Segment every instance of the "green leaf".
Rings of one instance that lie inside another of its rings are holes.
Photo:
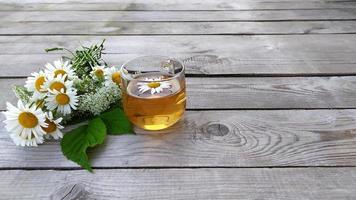
[[[108,132],[108,134],[114,135],[129,134],[134,134],[132,126],[129,120],[126,116],[122,109],[118,108],[116,108],[112,110],[104,113],[99,116],[104,122],[107,128]]]
[[[104,122],[100,118],[96,118],[91,120],[88,125],[81,126],[71,131],[64,135],[63,139],[61,141],[61,148],[64,155],[70,160],[78,164],[92,173],[92,170],[86,151],[88,147],[93,147],[99,144],[102,144],[106,136],[106,128]]]

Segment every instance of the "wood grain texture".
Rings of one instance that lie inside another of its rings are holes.
[[[132,22],[137,21],[143,22],[166,21],[207,21],[211,22],[216,21],[282,21],[305,20],[356,20],[356,12],[354,8],[350,9],[347,8],[343,9],[308,10],[273,10],[223,11],[143,11],[145,12],[139,11],[20,11],[14,12],[0,11],[0,17],[2,21],[13,22],[51,22],[56,21],[79,22],[96,22],[100,21],[110,23],[120,21],[128,21]]]
[[[181,59],[187,67],[187,75],[204,75],[275,76],[271,77],[237,78],[188,78],[188,109],[202,109],[187,112],[185,118],[173,127],[153,134],[136,128],[137,135],[109,136],[103,145],[89,152],[96,173],[91,175],[63,157],[57,141],[48,141],[39,148],[24,148],[14,146],[4,127],[4,116],[0,113],[0,199],[210,199],[356,199],[356,108],[356,89],[356,33],[356,2],[341,0],[238,0],[234,1],[226,0],[123,0],[59,0],[54,3],[50,0],[0,0],[0,110],[4,108],[5,100],[16,101],[9,86],[24,83],[23,77],[37,70],[47,62],[58,58],[60,52],[44,54],[43,48],[59,46],[76,48],[81,40],[86,44],[108,38],[106,59],[109,64],[120,65],[125,61],[136,56],[146,54],[167,54]],[[274,77],[283,75],[292,76],[327,75],[331,77]],[[205,109],[273,109],[269,110],[219,110],[209,111]],[[321,109],[317,108],[344,108],[340,109]],[[75,128],[70,125],[65,131]]]
[[[136,129],[137,135],[108,136],[104,144],[89,153],[93,167],[225,167],[264,167],[287,166],[356,166],[356,110],[273,110],[269,111],[188,111],[183,121],[166,130],[152,134]],[[59,144],[53,141],[48,142],[37,148],[25,148],[15,146],[3,128],[4,124],[1,122],[0,135],[0,168],[48,168],[52,169],[59,168],[77,168],[77,165],[65,159],[61,152]],[[0,122],[4,119],[2,115]]]
[[[31,198],[40,200],[45,199],[104,199],[181,199],[214,200],[223,199],[251,199],[296,200],[303,199],[307,200],[318,199],[332,200],[337,199],[356,199],[356,194],[354,187],[356,180],[356,168],[342,168],[336,169],[332,168],[296,169],[204,169],[130,169],[108,170],[96,170],[94,175],[84,171],[48,171],[44,170],[38,171],[0,171],[2,198],[18,200]],[[61,195],[57,195],[57,190],[64,191]]]
[[[311,74],[315,75],[322,74],[356,74],[356,46],[356,34],[341,34],[339,35],[276,35],[254,36],[140,36],[0,36],[0,76],[22,77],[27,76],[32,72],[37,70],[46,63],[59,58],[59,54],[45,54],[43,49],[53,47],[66,47],[72,50],[80,46],[80,42],[86,45],[100,42],[103,38],[107,39],[104,59],[111,65],[119,66],[127,60],[140,55],[150,54],[167,55],[183,60],[187,68],[187,74],[243,74],[265,75],[282,74],[286,75]]]
[[[173,0],[163,2],[156,0],[127,0],[118,2],[113,0],[111,1],[67,1],[69,0],[61,1],[56,1],[56,4],[52,1],[30,1],[2,0],[0,3],[0,10],[9,10],[13,11],[34,10],[36,11],[47,10],[114,10],[120,11],[121,10],[255,10],[268,9],[272,10],[277,9],[319,9],[342,8],[356,8],[356,3],[353,1],[323,0],[303,1],[302,3],[298,0],[288,0],[290,1],[280,0],[271,1],[263,0],[256,0],[252,1],[242,0],[237,0],[233,1],[229,0],[205,0],[204,2],[196,0],[192,1],[186,0]]]
[[[219,34],[230,35],[255,35],[278,34],[331,34],[356,33],[356,21],[293,21],[291,22],[2,22],[0,25],[0,35],[9,35],[13,34],[18,35],[141,35],[178,35],[182,34],[193,35],[215,35]]]
[[[246,78],[187,78],[187,90],[188,96],[187,109],[193,109],[275,109],[288,108],[292,109],[309,108],[356,108],[356,76],[348,76],[344,77],[284,77]],[[0,87],[1,91],[0,102],[0,110],[4,110],[6,101],[17,102],[16,98],[11,90],[11,86],[18,84],[23,85],[26,79],[0,79]]]

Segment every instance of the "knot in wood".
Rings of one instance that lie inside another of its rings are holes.
[[[207,125],[205,129],[206,133],[216,136],[224,136],[228,134],[230,132],[229,127],[221,123],[211,123],[207,124]]]
[[[58,189],[51,195],[51,199],[54,200],[75,200],[86,199],[87,193],[83,184],[77,183],[75,184],[69,184]]]

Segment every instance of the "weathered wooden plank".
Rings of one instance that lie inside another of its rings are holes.
[[[356,8],[356,3],[353,1],[341,1],[323,0],[305,1],[301,3],[299,0],[285,1],[281,0],[273,1],[266,1],[262,0],[256,1],[239,1],[223,0],[215,1],[211,0],[199,1],[174,1],[164,2],[160,1],[126,0],[124,2],[110,1],[105,1],[105,3],[100,2],[76,1],[65,1],[53,3],[53,1],[20,1],[22,2],[3,0],[0,3],[0,10],[10,10],[14,11],[25,10],[118,10],[116,11],[125,10],[236,10],[269,9],[319,9],[342,8]]]
[[[183,4],[192,3],[192,4],[199,3],[204,4],[199,0],[172,0],[168,2],[165,2],[161,0],[125,0],[125,2],[129,3],[133,2],[138,3],[148,3],[150,4],[155,3],[159,3],[163,5],[165,5],[170,2],[175,3],[179,3]],[[115,0],[85,0],[87,1],[79,0],[57,0],[56,2],[57,4],[70,3],[92,4],[99,3],[117,3],[117,1]],[[272,0],[274,1],[268,0],[235,0],[234,2],[236,3],[251,2],[255,3],[260,2],[270,3],[271,2],[279,2],[283,3],[294,2],[302,2],[299,0]],[[0,0],[0,2],[17,3],[45,3],[49,4],[54,2],[50,0],[20,0],[22,1],[16,0]],[[307,2],[325,2],[323,3],[332,2],[345,2],[345,0],[310,0]],[[207,0],[204,2],[209,3],[213,3],[211,2],[220,3],[228,3],[232,2],[228,0]]]
[[[14,22],[56,22],[60,21],[69,22],[88,22],[97,21],[105,22],[109,24],[116,21],[143,21],[147,22],[162,21],[279,21],[302,20],[356,20],[356,13],[354,8],[350,9],[346,8],[344,9],[305,10],[273,10],[223,11],[143,11],[145,12],[139,11],[20,11],[16,12],[8,11],[1,11],[0,14],[1,21]]]
[[[323,168],[289,169],[211,169],[203,168],[201,169],[123,169],[97,170],[93,175],[81,170],[69,171],[49,171],[45,170],[27,171],[0,171],[1,182],[0,182],[2,198],[18,200],[23,199],[104,199],[191,199],[204,200],[215,199],[272,199],[276,200],[321,199],[329,200],[340,199],[356,199],[356,193],[354,187],[356,183],[356,168]]]
[[[302,108],[356,108],[356,76],[342,76],[340,77],[276,77],[254,78],[187,78],[187,85],[188,99],[187,108],[192,109],[257,109],[261,108],[270,109],[293,108],[297,109]],[[25,79],[0,79],[0,87],[1,91],[0,102],[0,109],[5,109],[5,101],[17,102],[15,97],[11,89],[11,85],[18,84],[24,84]]]
[[[93,167],[214,167],[218,166],[239,167],[305,166],[356,166],[356,110],[272,110],[268,111],[188,111],[183,121],[164,131],[148,134],[141,130],[135,130],[139,135],[108,136],[104,144],[90,153]],[[13,144],[3,127],[3,118],[1,114],[0,131],[0,168],[69,168],[78,166],[65,159],[57,142],[48,142],[38,148],[28,148],[18,147]]]
[[[216,34],[235,35],[251,35],[274,34],[331,34],[356,33],[356,21],[296,21],[290,22],[2,22],[0,25],[0,35],[9,35],[13,34],[18,35],[57,35],[61,34],[66,35],[141,35],[177,35],[181,34],[196,35],[212,35]]]
[[[254,36],[140,36],[0,36],[0,76],[23,77],[38,69],[46,63],[58,59],[59,55],[49,54],[44,54],[44,49],[52,47],[66,47],[70,49],[75,49],[80,45],[80,41],[87,45],[100,42],[103,38],[107,39],[104,58],[111,65],[120,65],[129,59],[146,54],[168,55],[183,60],[186,66],[188,74],[261,74],[265,75],[282,74],[286,75],[311,74],[334,74],[339,75],[356,73],[356,46],[356,35],[350,34],[342,34],[338,35],[276,35]]]

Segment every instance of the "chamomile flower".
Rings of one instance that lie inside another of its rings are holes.
[[[44,129],[45,135],[43,135],[47,138],[53,137],[53,138],[57,140],[58,139],[63,137],[63,133],[59,130],[65,128],[59,124],[62,120],[62,118],[54,119],[52,112],[48,112],[47,114],[46,112],[46,116],[45,123],[49,126],[45,127],[42,127],[43,131]]]
[[[53,90],[60,91],[63,89],[65,90],[63,91],[71,90],[73,85],[73,81],[66,81],[66,77],[67,75],[62,76],[61,74],[56,77],[52,76],[48,77],[48,80],[44,83],[43,88],[44,89],[47,91]]]
[[[65,91],[64,89],[59,90],[61,91],[54,90],[50,90],[50,94],[48,96],[45,101],[46,101],[45,104],[48,109],[52,111],[56,109],[57,109],[57,112],[61,113],[64,115],[70,114],[71,113],[71,109],[76,110],[78,102],[78,98],[76,95],[76,90],[69,90]]]
[[[105,66],[95,66],[97,67],[93,67],[91,72],[91,76],[95,79],[104,80],[105,78]]]
[[[150,90],[151,94],[160,93],[165,89],[171,88],[171,84],[169,82],[165,81],[161,81],[161,79],[159,78],[155,79],[151,79],[147,78],[146,77],[145,82],[139,82],[137,83],[138,87],[140,93],[144,93]]]
[[[5,124],[6,129],[10,132],[10,136],[16,145],[27,146],[37,146],[37,144],[43,143],[43,136],[45,133],[41,127],[47,127],[47,124],[45,122],[45,115],[41,109],[37,109],[35,105],[30,106],[29,104],[25,105],[20,101],[18,101],[17,107],[13,106],[11,103],[7,102],[7,111],[4,113],[6,117]]]
[[[121,82],[121,77],[120,72],[114,65],[113,67],[107,68],[105,70],[105,78],[108,84],[110,84],[110,82],[116,83],[118,86]]]
[[[43,96],[45,92],[47,91],[42,88],[44,84],[46,81],[46,74],[42,71],[37,72],[39,73],[35,72],[31,74],[33,76],[28,77],[26,82],[25,86],[28,91],[33,92],[33,97],[38,98],[36,97]]]
[[[70,81],[71,80],[76,77],[73,68],[72,70],[72,65],[69,64],[69,61],[67,61],[63,62],[63,59],[59,59],[59,60],[54,61],[53,66],[50,62],[45,65],[46,69],[46,73],[50,75],[50,76],[57,77],[60,75],[63,77],[65,75],[67,75],[67,77]]]

